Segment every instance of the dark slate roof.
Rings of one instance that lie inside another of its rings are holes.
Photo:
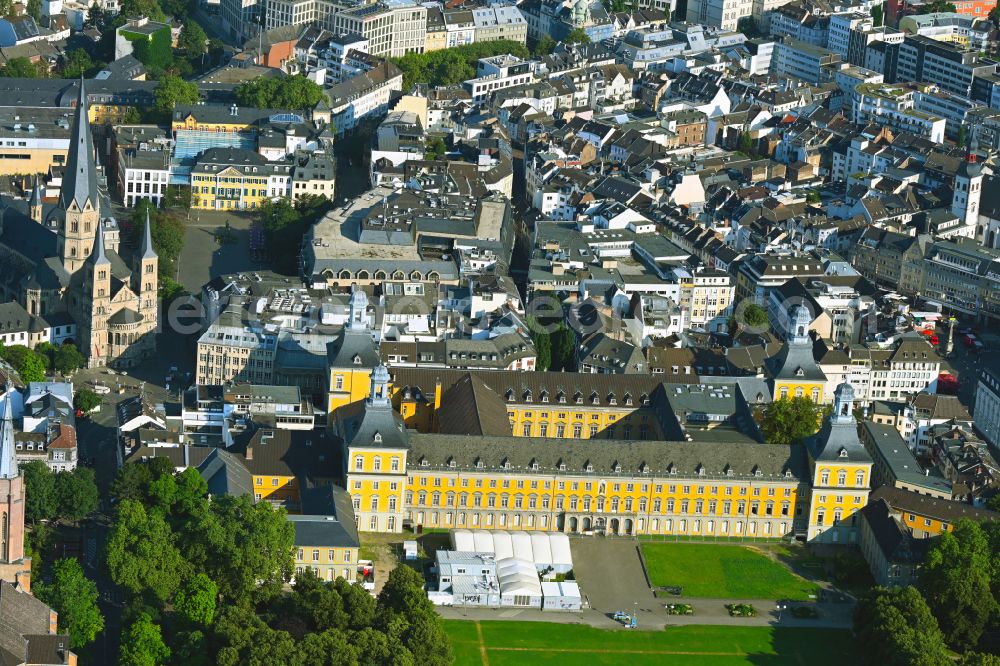
[[[301,489],[302,515],[290,515],[286,518],[292,523],[295,530],[295,545],[300,546],[333,547],[348,548],[360,545],[351,498],[347,491],[333,484],[328,484]]]
[[[140,323],[143,319],[142,315],[130,309],[126,308],[116,312],[108,318],[107,323],[113,325]]]
[[[69,635],[55,635],[45,634],[24,635],[28,642],[25,661],[29,664],[45,664],[46,666],[58,664],[69,664]]]
[[[370,332],[366,330],[351,330],[345,327],[339,337],[327,345],[327,357],[329,366],[335,368],[349,368],[357,366],[367,368],[375,367],[381,362],[376,345]]]
[[[774,379],[800,379],[806,381],[825,381],[826,377],[814,358],[812,342],[805,345],[786,343],[777,354],[768,361],[770,376]],[[801,369],[802,374],[798,375]]]
[[[439,431],[443,434],[469,435],[511,436],[511,424],[507,417],[506,405],[501,397],[491,389],[477,376],[468,374],[450,387],[442,397],[439,413]]]
[[[932,541],[928,539],[914,539],[908,530],[892,516],[890,505],[883,498],[871,502],[861,510],[861,514],[872,532],[875,542],[888,563],[918,564],[922,562]]]
[[[243,458],[218,448],[212,448],[208,455],[196,469],[206,481],[209,493],[215,495],[252,495],[254,490],[251,476]]]
[[[244,463],[251,474],[266,476],[290,476],[310,478],[332,478],[337,475],[340,456],[335,452],[333,439],[324,432],[296,431],[266,428],[259,428],[252,436],[242,452],[237,445],[233,447],[235,453],[244,453]]]
[[[879,500],[884,500],[897,512],[912,513],[937,519],[952,524],[963,518],[980,521],[985,520],[995,520],[1000,518],[1000,513],[976,507],[964,502],[934,498],[924,495],[890,486],[884,485],[873,491],[870,496],[870,504]]]
[[[616,404],[622,405],[625,395],[629,393],[637,406],[641,403],[640,397],[652,398],[656,388],[663,382],[672,383],[670,375],[629,374],[625,375],[552,372],[506,372],[487,370],[452,370],[448,369],[395,367],[391,369],[394,387],[413,390],[418,389],[426,396],[431,395],[435,389],[436,382],[440,379],[442,390],[446,390],[469,374],[475,375],[506,402],[508,392],[512,392],[512,403],[523,403],[525,393],[530,393],[534,401],[539,405],[544,391],[553,405],[560,404],[560,392],[568,407],[576,403],[577,393],[583,404],[594,406],[593,398],[597,399],[596,406],[609,406],[611,397],[616,398]],[[677,381],[683,382],[685,378],[679,377]]]
[[[87,112],[87,101],[84,83],[81,78],[70,139],[70,144],[60,194],[60,203],[63,209],[68,209],[71,202],[75,202],[82,210],[88,201],[92,207],[97,208],[99,204],[97,175],[94,162],[95,152]]]
[[[808,440],[806,444],[813,459],[818,460],[854,463],[873,463],[871,456],[861,443],[858,434],[858,426],[856,420],[852,416],[848,418],[837,418],[831,414],[825,421],[819,432]]]
[[[586,440],[510,437],[471,437],[454,435],[410,433],[409,470],[418,471],[422,468],[450,468],[452,461],[457,469],[475,470],[480,462],[485,469],[500,470],[508,463],[513,471],[530,472],[537,463],[539,472],[550,472],[565,464],[565,473],[585,475],[589,463],[594,474],[611,475],[618,464],[622,475],[641,475],[726,478],[729,471],[734,478],[754,477],[758,470],[764,479],[784,479],[787,471],[803,482],[808,476],[805,452],[801,446],[780,446],[747,441],[727,442],[648,441],[591,439]]]
[[[400,415],[390,406],[373,405],[368,401],[363,401],[341,408],[338,412],[340,435],[349,446],[397,448],[408,448],[409,435]]]

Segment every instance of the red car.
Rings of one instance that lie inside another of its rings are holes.
[[[958,393],[959,387],[959,383],[957,377],[949,373],[943,373],[938,376],[937,391],[939,394],[954,395]]]

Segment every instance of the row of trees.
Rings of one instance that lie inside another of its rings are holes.
[[[294,203],[285,198],[275,201],[265,200],[258,210],[257,217],[263,229],[268,249],[271,255],[274,270],[287,274],[295,274],[297,270],[297,261],[303,237],[313,223],[332,207],[333,201],[317,195],[305,195],[297,198]]]
[[[72,471],[53,472],[44,461],[32,461],[21,465],[25,486],[25,518],[32,525],[29,541],[31,551],[34,583],[31,589],[36,596],[57,611],[59,631],[69,635],[71,649],[79,650],[90,644],[103,629],[104,620],[97,606],[97,589],[95,583],[87,578],[79,562],[74,558],[59,559],[50,565],[47,558],[52,548],[54,525],[60,523],[76,523],[92,514],[99,507],[100,497],[93,468],[78,467]]]
[[[975,522],[961,519],[952,532],[941,535],[930,548],[917,588],[895,589],[876,588],[860,602],[855,612],[855,630],[863,645],[867,645],[866,662],[880,666],[934,666],[951,663],[949,649],[963,653],[959,666],[1000,666],[1000,657],[978,653],[976,647],[987,628],[996,626],[1000,619],[1000,521]]]
[[[0,341],[0,359],[6,362],[17,371],[25,383],[32,382],[44,381],[47,372],[54,370],[67,375],[86,365],[86,360],[74,344],[68,343],[58,346],[45,342],[39,343],[34,350],[22,345],[14,345],[6,346]]]
[[[243,497],[222,496],[208,499],[206,483],[194,468],[177,474],[166,459],[158,458],[124,466],[110,489],[119,506],[104,556],[112,580],[126,592],[128,601],[118,663],[123,666],[151,666],[180,663],[192,666],[254,664],[265,666],[428,664],[432,666],[451,664],[450,648],[437,616],[423,591],[423,579],[411,569],[401,568],[390,577],[377,602],[364,589],[343,580],[325,584],[308,570],[297,575],[292,594],[282,594],[282,586],[292,575],[294,531],[283,510]]]
[[[575,370],[576,364],[575,354],[576,350],[576,333],[563,322],[554,330],[550,332],[536,320],[530,321],[531,336],[536,352],[536,371],[564,371],[571,372]]]
[[[311,109],[317,105],[323,96],[323,90],[321,86],[301,75],[280,78],[272,77],[254,79],[238,86],[234,92],[237,102],[243,106],[266,109],[281,109],[300,110]]]
[[[432,86],[454,85],[476,76],[475,64],[481,58],[504,54],[509,54],[526,59],[531,55],[523,43],[506,40],[477,43],[424,53],[410,53],[392,60],[403,71],[403,89],[408,90],[414,83],[426,83]]]

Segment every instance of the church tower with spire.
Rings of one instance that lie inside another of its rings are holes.
[[[109,344],[107,328],[107,322],[111,307],[111,289],[112,265],[107,256],[102,225],[98,224],[92,250],[89,254],[85,275],[84,288],[89,299],[88,303],[90,322],[89,327],[81,327],[81,341],[91,358],[102,360],[90,365],[103,364],[107,361]]]
[[[36,174],[33,185],[32,193],[29,202],[29,210],[31,218],[37,223],[42,224],[44,220],[43,215],[43,204],[39,178]]]
[[[14,407],[12,399],[14,388],[8,384],[0,402],[0,579],[15,584],[19,583],[30,589],[30,559],[25,559],[24,551],[25,489],[24,480],[15,460],[15,444],[13,427]]]
[[[139,296],[139,313],[144,321],[156,321],[157,315],[158,271],[158,256],[154,249],[152,239],[152,223],[147,207],[146,222],[142,241],[135,258],[135,270],[133,284],[133,291]]]
[[[63,266],[68,273],[73,273],[82,267],[93,246],[100,219],[100,207],[94,148],[88,115],[85,85],[82,77],[79,83],[79,93],[72,126],[69,146],[58,205],[63,214],[57,245]]]

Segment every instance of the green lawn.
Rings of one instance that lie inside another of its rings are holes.
[[[783,565],[747,547],[734,545],[645,543],[641,547],[652,586],[681,586],[684,596],[718,598],[751,599],[781,599],[804,600],[816,591],[816,586],[794,574]]]
[[[600,630],[584,625],[533,622],[493,621],[476,622],[451,620],[443,622],[452,642],[456,666],[511,666],[523,664],[555,664],[570,666],[613,666],[627,663],[631,666],[650,666],[668,663],[672,666],[735,666],[739,664],[800,664],[812,666],[831,666],[857,662],[848,631],[802,628],[699,626],[671,627],[663,631]]]

